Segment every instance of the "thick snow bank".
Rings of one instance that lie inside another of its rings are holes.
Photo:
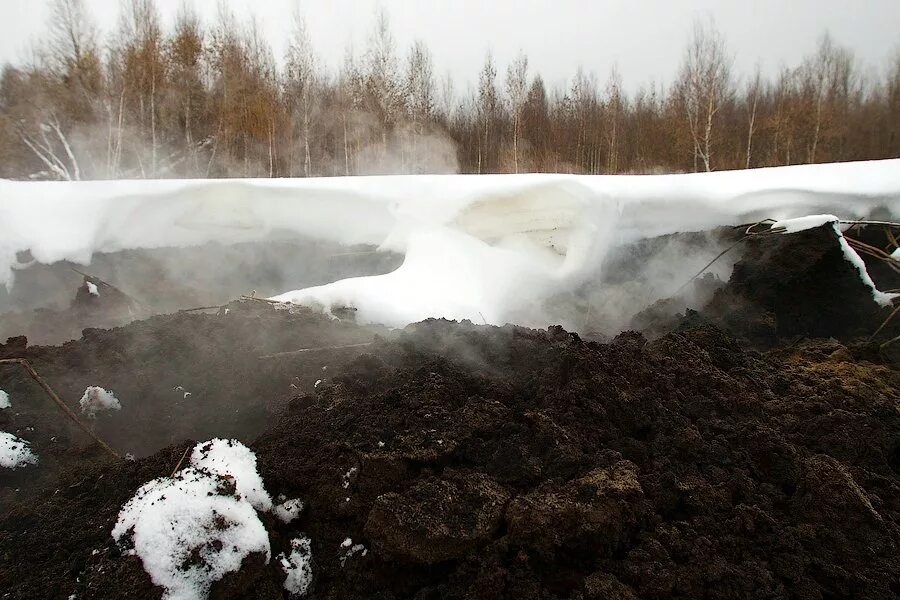
[[[140,558],[153,583],[165,588],[165,598],[173,600],[193,600],[207,597],[212,584],[228,573],[239,569],[243,560],[253,553],[263,554],[268,563],[271,553],[268,535],[256,511],[271,509],[271,501],[256,470],[256,458],[250,450],[235,440],[214,440],[196,445],[191,456],[191,465],[172,478],[162,477],[144,484],[120,512],[111,536]]]
[[[97,413],[112,410],[121,410],[121,405],[119,401],[112,392],[97,386],[88,386],[85,391],[79,402],[80,408],[82,413],[91,418],[95,417]]]
[[[329,285],[287,292],[277,298],[330,308],[348,304],[358,308],[358,319],[400,326],[432,315],[500,323],[511,320],[538,326],[530,308],[556,294],[570,290],[596,271],[611,247],[646,237],[759,221],[764,218],[791,219],[805,215],[835,213],[846,219],[867,217],[876,207],[900,216],[900,160],[891,160],[700,174],[655,176],[603,176],[533,175],[360,177],[321,179],[122,181],[68,183],[0,182],[0,282],[10,282],[18,252],[28,249],[37,261],[89,261],[93,252],[261,239],[278,230],[349,244],[366,243],[405,253],[404,265],[389,275],[342,280]]]
[[[10,469],[14,469],[26,466],[32,464],[37,464],[38,458],[31,450],[28,442],[6,432],[0,432],[0,467]]]

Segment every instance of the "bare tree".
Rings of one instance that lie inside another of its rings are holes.
[[[514,61],[508,66],[506,80],[506,92],[513,121],[513,146],[514,172],[519,174],[519,147],[520,125],[522,113],[527,98],[528,84],[528,58],[521,52]]]
[[[757,65],[754,74],[753,78],[748,85],[746,94],[748,105],[748,120],[745,168],[749,169],[751,165],[751,161],[752,143],[755,127],[759,98],[761,91],[761,71],[759,65]]]
[[[312,118],[319,92],[320,79],[318,61],[308,35],[306,20],[299,11],[294,14],[294,28],[287,54],[285,74],[285,85],[289,100],[294,107],[300,126],[303,148],[303,172],[306,177],[310,177],[312,170],[312,157],[310,141],[312,133]]]
[[[477,116],[480,132],[478,146],[477,173],[482,173],[486,171],[488,158],[492,144],[491,128],[497,113],[498,105],[498,95],[496,87],[496,77],[497,73],[492,54],[489,50],[486,54],[484,63],[478,79]]]
[[[724,40],[712,22],[698,21],[694,23],[692,37],[684,56],[678,84],[692,139],[695,167],[698,159],[702,161],[705,171],[712,171],[712,158],[713,132],[716,115],[730,98],[732,93],[731,80],[731,68],[732,60],[727,52]]]

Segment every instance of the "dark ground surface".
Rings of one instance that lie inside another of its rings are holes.
[[[17,366],[0,366],[0,387],[10,393],[14,408],[0,412],[0,428],[30,440],[41,464],[0,475],[0,598],[161,598],[135,557],[123,557],[109,535],[121,507],[145,481],[170,474],[191,441],[231,435],[251,445],[269,493],[301,498],[308,504],[300,519],[286,526],[265,515],[274,557],[301,532],[312,538],[314,598],[885,598],[900,596],[900,381],[896,350],[879,344],[898,334],[896,323],[873,342],[865,340],[891,311],[877,307],[825,232],[810,233],[751,243],[730,282],[695,313],[663,301],[641,316],[646,334],[628,332],[602,345],[557,328],[542,331],[427,320],[396,333],[334,321],[304,310],[280,311],[258,301],[231,304],[228,314],[186,313],[156,317],[107,331],[89,329],[81,339],[56,347],[27,346],[20,338],[0,347],[0,356],[25,356],[73,408],[87,384],[108,387],[121,399],[122,411],[98,417],[93,426],[118,452],[134,451],[138,460],[117,462],[90,446]],[[275,564],[247,561],[239,574],[214,586],[213,598],[281,598],[283,575]],[[258,359],[276,351],[367,342],[372,345]],[[349,537],[369,550],[344,561],[341,542]],[[899,287],[897,280],[873,267],[873,276],[882,288]]]

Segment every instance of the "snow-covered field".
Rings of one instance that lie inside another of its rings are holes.
[[[800,166],[704,174],[649,176],[500,175],[484,176],[401,176],[312,179],[159,180],[76,182],[0,182],[0,282],[12,285],[24,251],[41,264],[69,260],[88,265],[94,252],[141,248],[182,247],[217,241],[225,243],[256,240],[281,231],[347,244],[369,244],[406,254],[402,267],[386,275],[353,278],[307,289],[287,290],[275,299],[323,308],[354,306],[358,320],[400,326],[432,316],[498,323],[513,321],[529,325],[545,325],[531,308],[579,285],[595,271],[614,246],[653,236],[755,222],[765,218],[780,220],[815,214],[833,214],[842,219],[865,218],[882,208],[881,217],[900,215],[900,160]]]

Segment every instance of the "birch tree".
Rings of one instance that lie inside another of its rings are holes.
[[[683,59],[678,85],[693,145],[695,172],[700,161],[705,171],[712,171],[713,134],[717,115],[732,94],[731,73],[732,60],[727,52],[725,41],[712,22],[705,22],[697,20],[694,24],[691,38]]]

